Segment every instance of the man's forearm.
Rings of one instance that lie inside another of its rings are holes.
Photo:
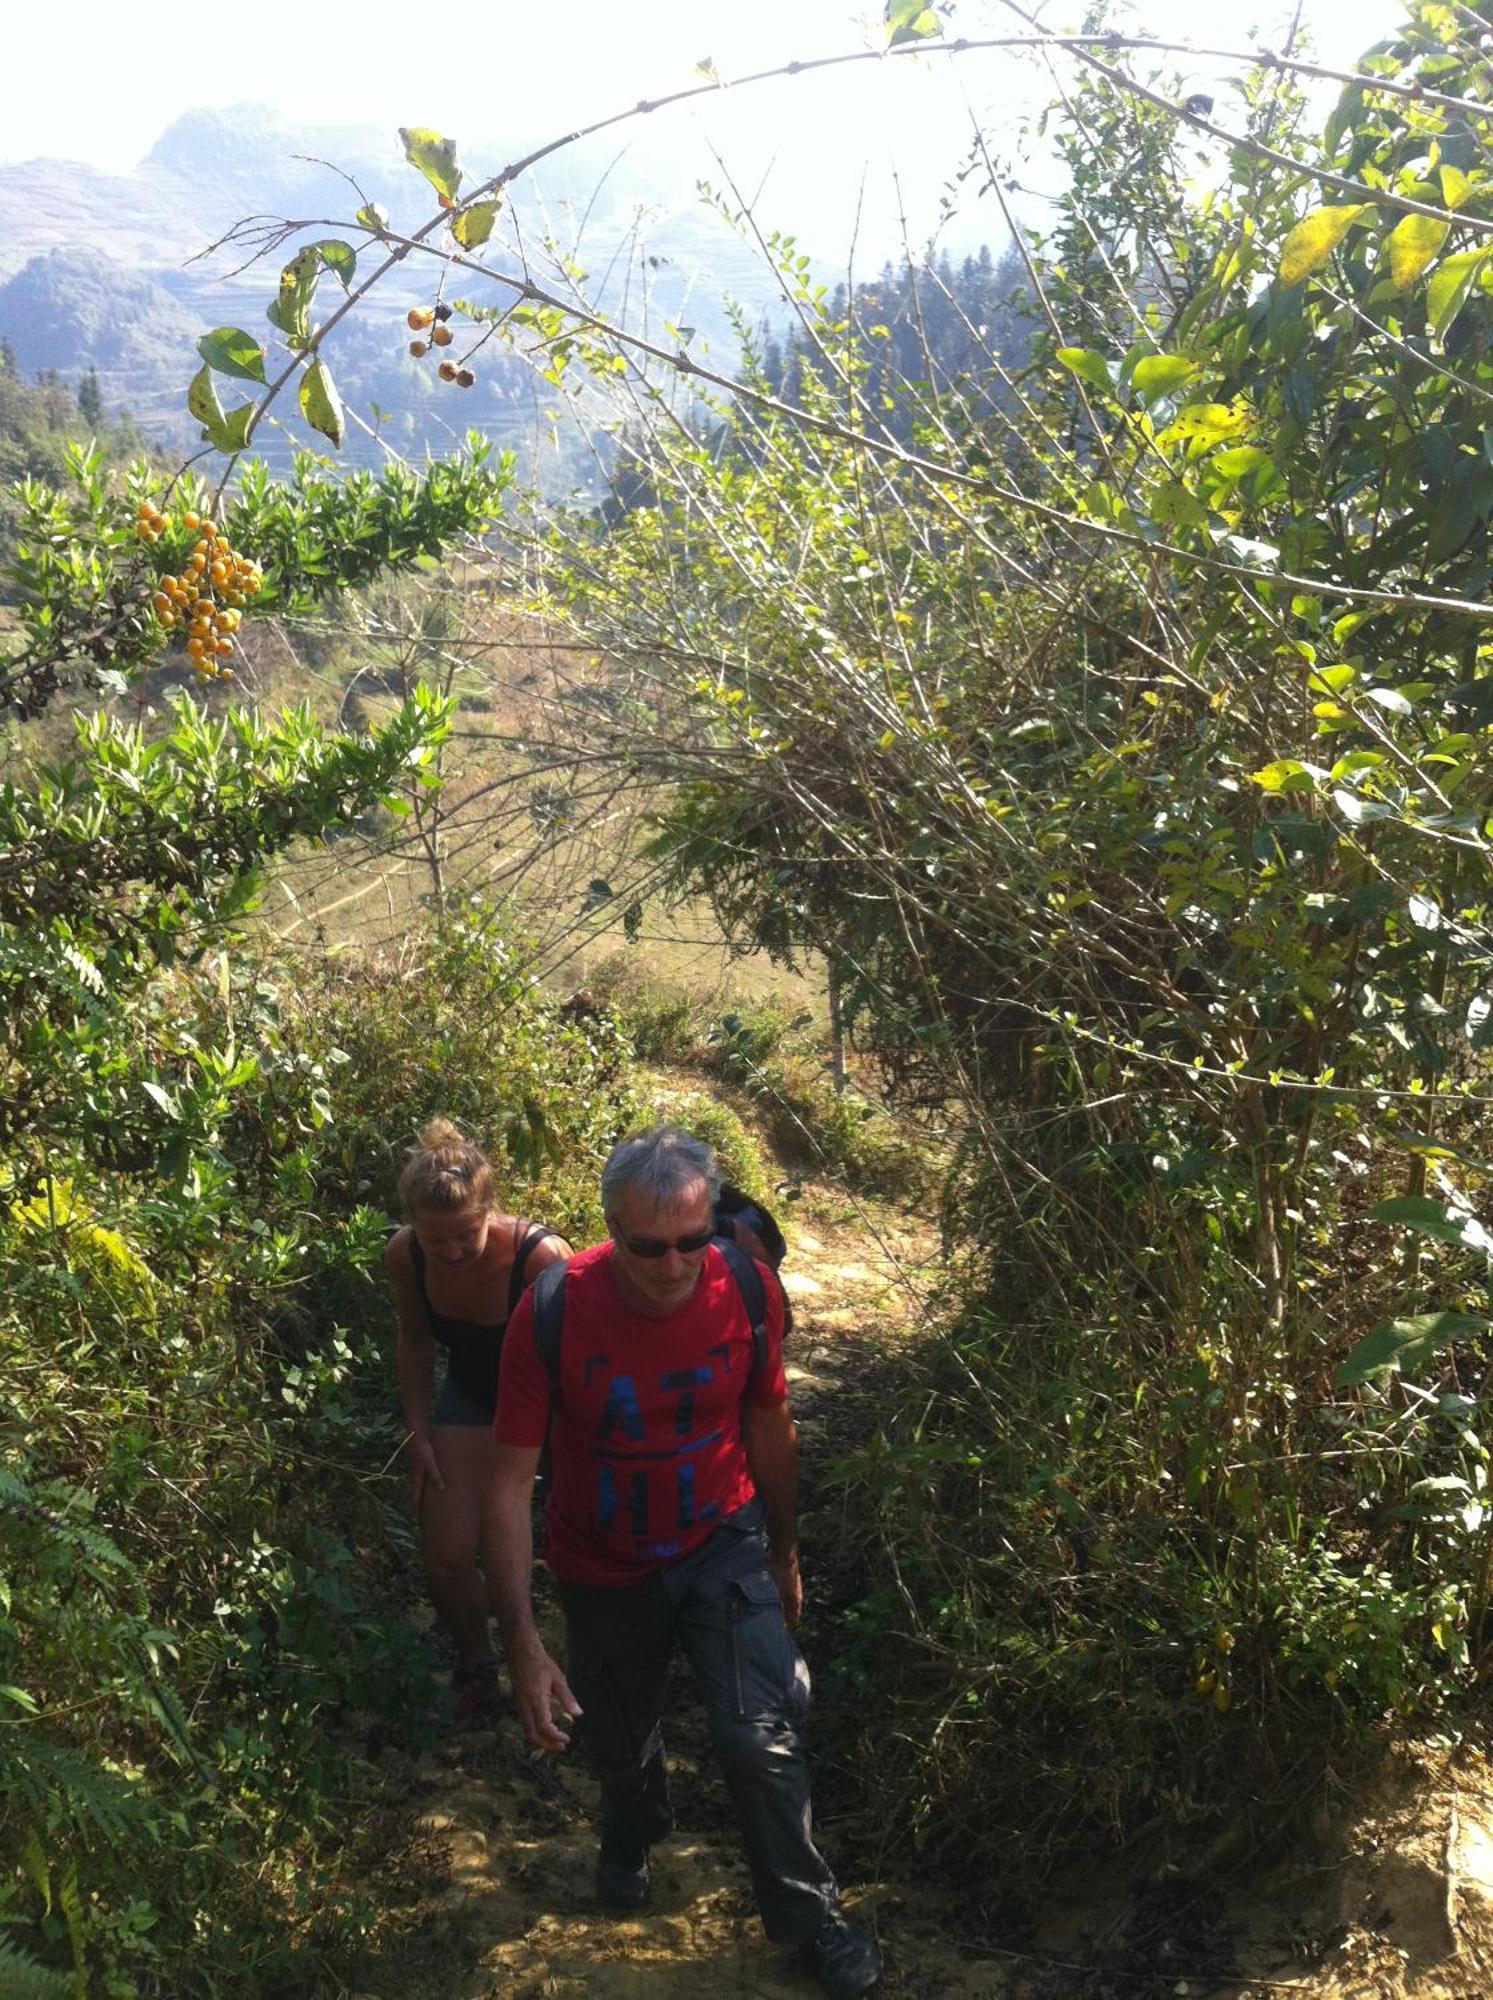
[[[783,1410],[750,1414],[744,1426],[744,1443],[757,1492],[764,1505],[768,1542],[775,1556],[788,1556],[797,1548],[797,1431],[784,1406]]]

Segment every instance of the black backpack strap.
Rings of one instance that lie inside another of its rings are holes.
[[[564,1321],[564,1286],[568,1267],[563,1263],[549,1266],[537,1276],[532,1287],[533,1334],[536,1353],[550,1383],[553,1410],[559,1405],[561,1393],[561,1351]]]
[[[421,1300],[429,1310],[430,1305],[426,1280],[427,1264],[426,1255],[415,1231],[411,1226],[409,1236],[409,1250]]]
[[[714,1239],[716,1247],[724,1257],[741,1297],[750,1324],[753,1352],[749,1381],[765,1368],[768,1359],[767,1296],[761,1271],[755,1260],[731,1237],[719,1236]]]
[[[540,1224],[521,1224],[511,1268],[506,1316],[511,1317],[527,1287],[524,1275],[530,1256],[539,1243],[555,1232]]]

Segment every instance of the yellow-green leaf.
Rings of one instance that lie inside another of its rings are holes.
[[[886,0],[885,17],[888,34],[888,48],[894,48],[907,43],[935,38],[942,33],[942,24],[935,10],[926,4],[926,0]]]
[[[1490,254],[1485,248],[1458,252],[1443,260],[1431,277],[1427,294],[1427,318],[1431,330],[1437,339],[1442,339],[1462,308],[1480,269]]]
[[[1209,519],[1207,507],[1184,485],[1175,479],[1166,483],[1159,483],[1149,497],[1148,511],[1152,520],[1163,527],[1203,526]]]
[[[1395,291],[1404,291],[1416,280],[1438,254],[1446,239],[1450,225],[1431,216],[1408,214],[1402,218],[1388,237],[1385,247],[1391,283]]]
[[[235,452],[244,449],[248,442],[252,432],[256,408],[253,404],[245,403],[227,412],[214,441],[222,451]]]
[[[1140,359],[1133,370],[1132,381],[1137,395],[1147,404],[1173,393],[1196,373],[1195,364],[1183,356],[1175,354],[1157,354]]]
[[[1309,214],[1290,231],[1283,246],[1278,275],[1283,284],[1292,286],[1322,267],[1353,225],[1366,211],[1368,203],[1319,208]]]
[[[476,249],[488,241],[502,206],[501,198],[494,198],[476,203],[462,209],[451,221],[452,232],[458,242],[468,250]]]
[[[204,438],[226,454],[243,450],[252,429],[255,407],[251,404],[241,405],[225,416],[218,398],[211,367],[205,365],[191,381],[187,398],[189,411],[202,424]]]
[[[1094,350],[1076,347],[1065,347],[1057,350],[1056,357],[1062,364],[1084,380],[1105,391],[1111,391],[1113,386],[1108,365],[1101,354]]]
[[[456,142],[428,128],[402,128],[400,134],[407,159],[425,176],[438,193],[454,199],[460,182],[462,171],[457,160]]]
[[[323,361],[318,356],[303,375],[299,393],[300,408],[308,423],[338,446],[342,443],[345,427],[344,413],[337,390]]]
[[[310,309],[314,298],[321,261],[318,248],[308,245],[282,269],[276,298],[267,309],[267,317],[287,338],[288,345],[295,351],[303,350],[310,338]]]
[[[1443,164],[1440,168],[1439,175],[1443,201],[1447,209],[1458,210],[1467,200],[1470,190],[1470,184],[1467,174],[1457,167]]]
[[[1251,775],[1251,781],[1268,793],[1315,790],[1315,781],[1311,767],[1296,759],[1283,758],[1274,761]]]
[[[1210,461],[1212,467],[1225,478],[1231,481],[1240,480],[1270,461],[1267,453],[1259,447],[1251,445],[1241,445],[1217,452]]]
[[[211,441],[223,425],[223,412],[213,380],[211,367],[204,365],[192,379],[187,394],[187,405],[190,413],[202,424],[205,436]]]

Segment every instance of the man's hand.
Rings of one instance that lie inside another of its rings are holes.
[[[445,1492],[445,1483],[440,1470],[433,1443],[427,1435],[417,1432],[411,1435],[407,1448],[412,1507],[418,1520],[424,1495],[428,1485],[440,1492]]]
[[[509,1654],[509,1668],[515,1704],[527,1741],[540,1750],[563,1751],[569,1747],[571,1736],[554,1722],[556,1709],[571,1724],[583,1713],[560,1668],[549,1656],[536,1636],[532,1643]]]
[[[786,1625],[791,1630],[797,1627],[801,1618],[803,1606],[803,1590],[797,1550],[791,1549],[781,1554],[769,1554],[769,1567],[780,1596]]]

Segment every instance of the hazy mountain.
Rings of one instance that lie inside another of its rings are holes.
[[[0,324],[26,374],[50,368],[71,383],[95,366],[110,411],[127,405],[146,430],[181,443],[196,437],[183,405],[196,335],[217,324],[238,324],[269,338],[264,313],[278,270],[297,242],[323,237],[365,197],[388,208],[397,227],[415,228],[430,215],[429,189],[405,160],[396,135],[360,129],[296,129],[260,107],[192,111],[175,120],[133,174],[107,176],[74,161],[39,159],[0,168]],[[550,265],[546,242],[586,267],[588,291],[610,312],[671,345],[668,325],[691,324],[697,353],[709,344],[728,361],[733,348],[720,301],[729,292],[756,318],[776,305],[776,286],[758,256],[701,204],[680,196],[665,150],[634,148],[620,172],[614,140],[567,149],[516,187],[511,227],[542,282]],[[413,259],[328,341],[327,356],[347,402],[403,451],[444,450],[471,423],[513,442],[530,435],[543,389],[520,364],[485,348],[474,391],[453,393],[409,357],[402,312],[429,289],[431,271]],[[305,227],[265,263],[242,272],[248,250],[228,245],[202,257],[207,246],[247,216],[289,218]],[[375,450],[355,427],[346,448],[354,460]],[[265,434],[261,446],[276,457],[289,443]],[[465,277],[452,291],[475,292],[477,283]],[[480,160],[480,172],[502,163],[497,155]],[[322,298],[337,290],[328,274]]]

